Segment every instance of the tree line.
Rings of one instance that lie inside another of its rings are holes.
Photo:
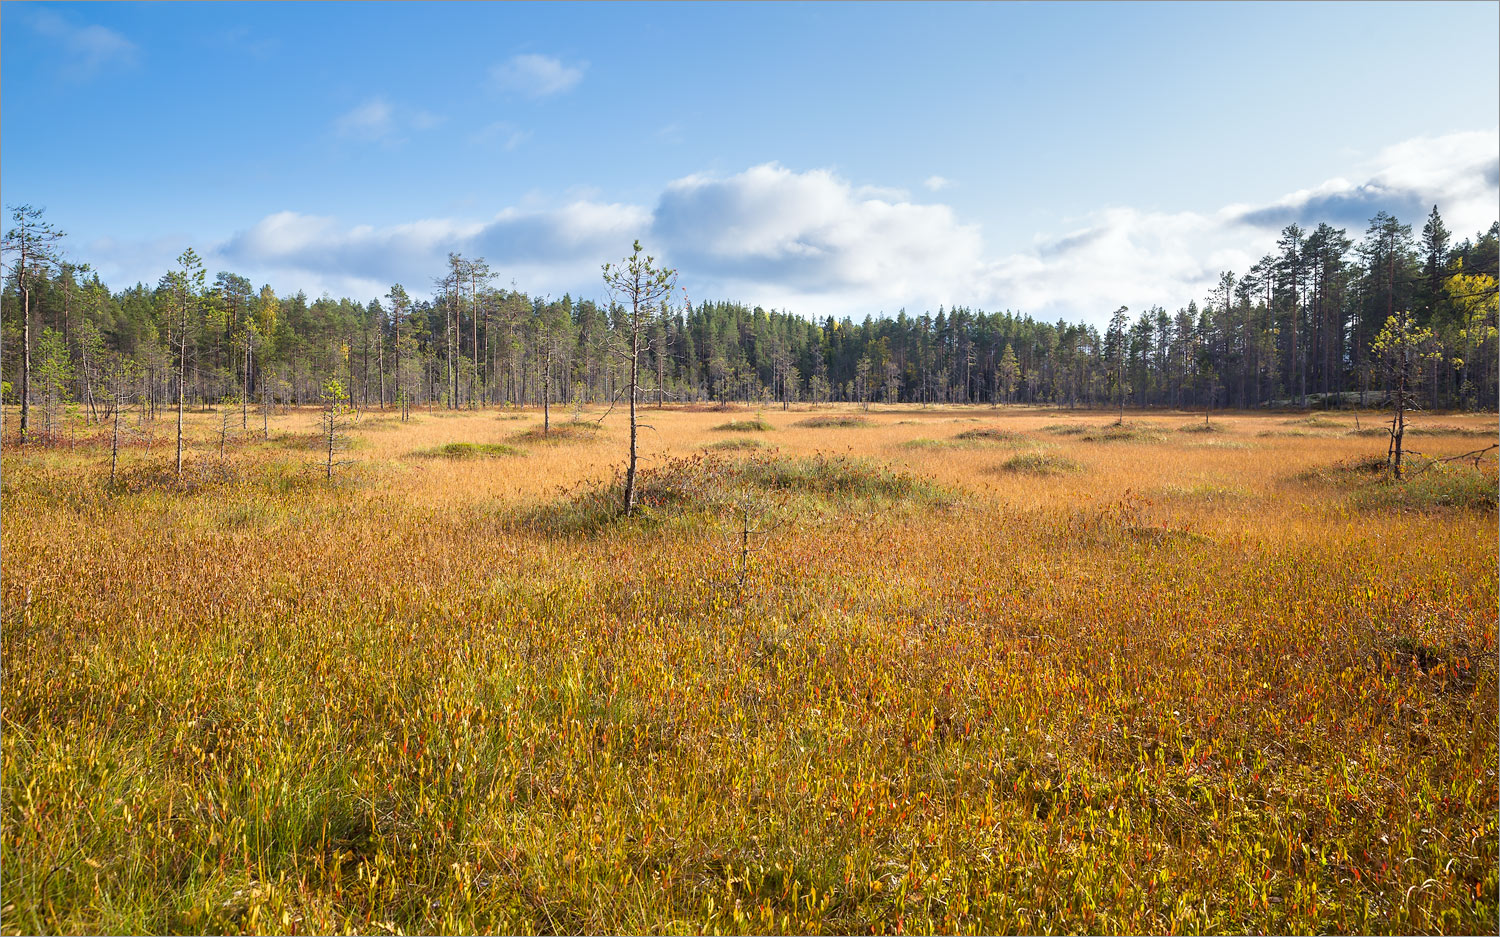
[[[67,259],[62,236],[35,207],[20,206],[6,235],[1,362],[5,401],[21,405],[25,433],[55,435],[63,419],[97,421],[127,400],[153,420],[161,409],[232,403],[248,421],[250,410],[318,402],[328,379],[337,380],[357,407],[395,409],[594,403],[619,399],[636,368],[645,405],[674,401],[960,403],[1046,403],[1071,406],[1217,407],[1378,405],[1390,401],[1392,373],[1382,366],[1378,336],[1395,316],[1423,336],[1413,403],[1433,407],[1494,407],[1497,396],[1496,282],[1500,224],[1456,242],[1434,206],[1419,235],[1387,213],[1376,214],[1358,242],[1334,225],[1286,226],[1274,251],[1242,273],[1223,272],[1209,295],[1180,309],[1115,310],[1106,328],[957,306],[930,313],[817,320],[729,301],[692,301],[680,292],[655,304],[646,323],[620,302],[535,296],[496,284],[500,276],[483,259],[452,253],[421,298],[399,283],[371,301],[277,293],[232,272],[209,273],[191,248],[156,283],[112,291],[87,264]]]

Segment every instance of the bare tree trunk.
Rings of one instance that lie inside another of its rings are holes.
[[[20,438],[23,443],[27,441],[30,427],[29,400],[30,364],[30,319],[29,310],[30,288],[22,287],[23,301],[23,350],[21,392],[21,411]],[[26,259],[23,255],[21,261],[23,265]]]
[[[1402,371],[1398,378],[1392,438],[1393,458],[1392,462],[1394,478],[1399,481],[1402,477],[1402,465],[1404,426],[1404,412],[1407,377],[1405,361],[1402,361]]]
[[[114,407],[111,452],[110,486],[113,487],[116,481],[117,471],[119,440],[119,427],[121,404],[121,395],[117,392],[114,396]]]
[[[629,454],[624,493],[624,510],[627,515],[632,514],[634,509],[635,485],[637,466],[637,426],[636,403],[639,363],[639,325],[637,321],[632,331],[632,350],[629,395]]]
[[[182,472],[183,458],[183,419],[185,392],[186,331],[180,338],[179,392],[177,406],[176,459],[176,474],[180,477]],[[184,331],[186,322],[186,316],[184,312]]]

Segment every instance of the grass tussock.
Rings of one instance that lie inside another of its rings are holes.
[[[1228,432],[1228,428],[1223,422],[1213,422],[1195,421],[1178,427],[1177,432],[1193,434],[1215,434]]]
[[[1494,511],[1497,503],[1497,477],[1495,463],[1491,460],[1476,465],[1436,461],[1412,454],[1405,461],[1403,479],[1395,480],[1385,456],[1371,455],[1307,469],[1297,475],[1297,479],[1343,489],[1352,505],[1362,510],[1397,510],[1420,511],[1452,509]]]
[[[999,470],[1004,472],[1044,476],[1070,474],[1080,472],[1085,468],[1081,462],[1058,454],[1041,452],[1026,452],[1010,457],[999,465]]]
[[[1147,425],[1128,423],[1112,423],[1081,436],[1084,442],[1103,442],[1148,443],[1161,441],[1163,437],[1157,428]]]
[[[1416,463],[1400,482],[1383,474],[1373,482],[1358,486],[1351,492],[1350,499],[1356,507],[1367,510],[1393,510],[1422,511],[1451,509],[1495,512],[1497,505],[1497,480],[1492,465],[1488,471],[1467,466],[1441,463]]]
[[[977,444],[953,439],[937,439],[926,437],[920,437],[899,443],[902,449],[917,450],[968,449],[977,448]]]
[[[759,415],[753,418],[742,420],[732,420],[712,427],[715,431],[734,432],[762,432],[773,431],[775,427]]]
[[[1025,435],[1012,431],[990,427],[967,430],[959,433],[954,438],[959,440],[982,443],[1015,443],[1025,441]]]
[[[1282,421],[1282,425],[1318,428],[1343,429],[1349,426],[1349,422],[1320,414],[1314,414],[1304,417]]]
[[[602,434],[602,428],[599,423],[589,420],[568,420],[554,423],[544,430],[543,426],[534,426],[515,434],[513,438],[518,442],[534,444],[553,444],[594,441]]]
[[[1095,428],[1086,425],[1071,423],[1056,423],[1043,426],[1042,431],[1053,435],[1072,436],[1081,436]]]
[[[525,450],[518,447],[500,443],[486,443],[454,442],[415,452],[415,456],[425,458],[439,458],[459,460],[520,456],[525,455]]]
[[[767,448],[767,444],[762,440],[750,437],[740,437],[721,440],[705,445],[704,449],[710,451],[747,451]]]
[[[734,460],[712,454],[672,459],[638,470],[636,481],[636,515],[628,518],[622,513],[624,486],[623,471],[602,483],[583,486],[544,506],[524,513],[520,521],[526,528],[556,534],[596,534],[624,521],[654,527],[670,521],[679,527],[726,519],[749,502],[763,510],[809,511],[820,514],[917,504],[933,506],[947,505],[952,500],[942,488],[929,480],[862,458],[819,455],[797,457],[766,455]]]
[[[827,415],[807,418],[797,422],[796,426],[807,428],[861,428],[871,426],[871,421],[864,417],[840,415]]]

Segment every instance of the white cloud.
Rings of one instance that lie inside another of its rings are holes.
[[[539,54],[521,54],[491,68],[491,76],[496,85],[504,90],[513,91],[535,98],[541,98],[567,91],[577,85],[582,79],[587,63],[565,64],[558,58]]]
[[[1100,323],[1120,304],[1137,313],[1157,303],[1171,310],[1207,295],[1222,269],[1242,273],[1273,246],[1283,217],[1331,221],[1359,240],[1369,215],[1385,207],[1416,227],[1435,201],[1458,236],[1469,236],[1495,219],[1500,132],[1410,141],[1385,150],[1355,176],[1367,181],[1330,180],[1261,206],[1229,205],[1214,211],[1163,213],[1118,206],[1093,213],[1075,226],[1001,253],[986,248],[979,225],[963,222],[948,204],[916,204],[902,191],[854,185],[830,170],[796,171],[771,162],[728,176],[695,174],[670,182],[651,205],[611,202],[591,190],[577,190],[564,202],[532,196],[483,220],[436,218],[386,227],[348,226],[330,218],[284,212],[268,216],[207,253],[216,269],[235,269],[283,290],[342,283],[352,296],[371,299],[397,280],[419,295],[427,293],[449,250],[485,256],[502,277],[531,292],[601,296],[599,265],[623,256],[637,236],[656,255],[682,270],[682,281],[697,298],[723,297],[815,316],[925,310],[953,303]],[[153,282],[165,266],[145,274]]]
[[[342,135],[356,137],[368,140],[382,139],[395,131],[394,115],[390,104],[384,98],[374,97],[339,116],[334,122],[335,129]]]
[[[931,191],[936,192],[949,187],[953,184],[951,180],[939,175],[931,175],[922,182],[923,186]]]
[[[57,65],[64,76],[70,79],[81,81],[92,77],[111,66],[130,66],[136,62],[139,47],[120,33],[98,24],[79,25],[48,9],[30,10],[30,24],[38,33],[55,41],[62,51]]]
[[[978,226],[959,223],[950,207],[882,198],[825,170],[795,172],[772,162],[726,178],[693,175],[671,183],[658,201],[651,232],[671,261],[724,295],[741,296],[769,305],[803,304],[809,313],[830,305],[892,311],[900,304],[951,301],[950,285],[973,281],[983,255]]]
[[[338,116],[333,123],[333,129],[341,137],[367,142],[379,142],[392,145],[404,142],[409,131],[426,131],[441,125],[447,119],[441,115],[420,109],[411,109],[394,105],[383,96],[376,95]]]
[[[1363,183],[1337,177],[1311,188],[1291,193],[1266,206],[1255,208],[1236,207],[1238,220],[1251,225],[1278,229],[1294,221],[1304,226],[1322,221],[1347,228],[1354,237],[1362,234],[1369,219],[1382,209],[1419,228],[1426,214],[1437,204],[1449,228],[1464,236],[1489,225],[1495,218],[1497,184],[1500,180],[1500,129],[1411,139],[1386,148],[1356,167]]]

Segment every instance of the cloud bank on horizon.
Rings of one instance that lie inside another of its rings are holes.
[[[1418,230],[1435,203],[1457,237],[1471,236],[1496,220],[1500,189],[1500,129],[1404,140],[1351,170],[1356,181],[1337,177],[1261,205],[1234,204],[1203,212],[1161,212],[1126,206],[1101,209],[1058,232],[1039,233],[1030,244],[996,252],[954,204],[915,200],[904,190],[855,185],[830,169],[797,170],[769,162],[729,175],[694,174],[669,182],[650,205],[582,198],[543,208],[506,208],[488,219],[429,218],[379,228],[285,210],[270,214],[206,250],[212,269],[232,269],[284,291],[326,292],[365,300],[380,296],[396,281],[425,296],[451,250],[485,257],[505,280],[530,293],[600,297],[599,266],[626,253],[633,239],[682,272],[682,282],[695,298],[725,298],[815,317],[927,311],[953,304],[1101,323],[1120,304],[1137,311],[1158,304],[1172,309],[1203,298],[1224,269],[1242,273],[1273,246],[1279,231],[1290,222],[1310,227],[1323,220],[1343,228],[1357,241],[1375,212],[1386,210]],[[154,282],[176,253],[110,241],[90,245],[104,274]],[[353,126],[368,131],[387,127],[390,115],[375,107],[354,112]]]

